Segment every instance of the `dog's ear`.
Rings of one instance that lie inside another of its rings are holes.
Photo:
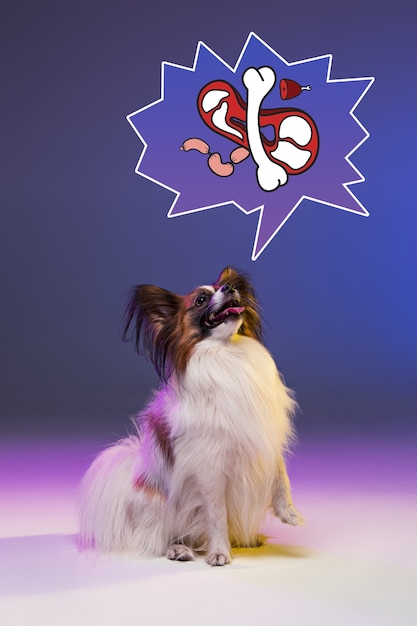
[[[238,275],[235,269],[230,266],[225,266],[227,267],[223,268],[214,284],[217,287],[230,283],[234,282],[234,279],[236,279]]]
[[[154,285],[138,285],[131,290],[131,294],[125,311],[123,337],[123,341],[133,340],[137,352],[146,354],[154,365],[160,378],[164,378],[164,371],[167,347],[167,339],[178,323],[178,314],[183,305],[183,300],[179,295]]]
[[[237,333],[252,337],[262,342],[262,325],[259,305],[254,288],[253,288],[247,275],[244,272],[227,265],[220,273],[215,284],[217,288],[227,284],[233,285],[240,295],[245,308],[244,320]]]
[[[145,284],[132,288],[124,319],[126,321],[124,335],[125,336],[133,319],[144,318],[158,330],[168,320],[176,316],[182,304],[182,298],[174,293],[159,287]]]

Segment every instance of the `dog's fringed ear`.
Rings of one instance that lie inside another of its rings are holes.
[[[123,341],[133,340],[137,353],[146,355],[153,364],[160,378],[165,381],[165,370],[169,343],[168,339],[175,330],[178,323],[178,315],[183,303],[182,298],[172,292],[153,285],[138,285],[131,290],[131,295],[126,308],[124,319]]]
[[[239,293],[242,299],[242,303],[245,307],[244,321],[240,327],[238,333],[255,338],[259,341],[262,341],[262,325],[259,305],[254,288],[253,288],[247,275],[242,271],[234,268],[230,266],[226,266],[220,273],[215,283],[215,287],[217,288],[227,284],[232,285]]]
[[[230,266],[226,266],[220,273],[217,279],[213,285],[217,287],[233,282],[233,278],[235,278],[237,274],[236,270]]]

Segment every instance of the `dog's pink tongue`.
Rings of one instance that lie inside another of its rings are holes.
[[[243,312],[245,307],[230,307],[220,312],[219,314],[215,316],[215,321],[220,321],[231,315],[236,315],[236,316],[242,313]]]

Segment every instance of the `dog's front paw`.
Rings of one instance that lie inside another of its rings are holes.
[[[294,526],[302,526],[306,523],[303,516],[292,504],[284,507],[279,507],[275,512],[276,516],[284,523]]]
[[[192,550],[188,547],[182,544],[174,544],[169,547],[167,551],[166,556],[169,560],[184,561],[189,561],[194,560],[194,554]]]
[[[211,566],[223,566],[231,563],[231,558],[230,554],[218,551],[216,551],[208,554],[206,558],[206,562]]]

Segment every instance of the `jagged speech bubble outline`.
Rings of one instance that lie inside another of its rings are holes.
[[[135,170],[137,174],[172,192],[174,197],[167,215],[172,218],[231,204],[247,215],[259,213],[251,260],[259,257],[304,199],[367,217],[368,212],[350,188],[366,179],[351,161],[351,156],[370,135],[353,113],[375,80],[371,77],[332,79],[330,75],[333,58],[330,54],[289,63],[254,33],[250,33],[233,68],[202,42],[198,43],[192,68],[164,61],[161,66],[161,98],[128,115],[127,119],[143,143],[143,149]],[[288,183],[271,192],[262,190],[256,180],[256,165],[250,157],[236,167],[233,175],[226,178],[215,176],[199,153],[186,153],[179,149],[187,137],[201,137],[210,147],[210,151],[228,155],[236,146],[227,138],[213,132],[204,124],[197,107],[197,97],[202,87],[213,80],[225,80],[244,97],[245,91],[242,80],[245,70],[251,67],[271,67],[278,79],[285,78],[301,84],[311,86],[311,90],[302,93],[295,103],[282,102],[277,84],[265,98],[262,106],[268,108],[292,106],[307,112],[316,123],[320,137],[320,149],[314,165],[306,172],[289,178]]]

